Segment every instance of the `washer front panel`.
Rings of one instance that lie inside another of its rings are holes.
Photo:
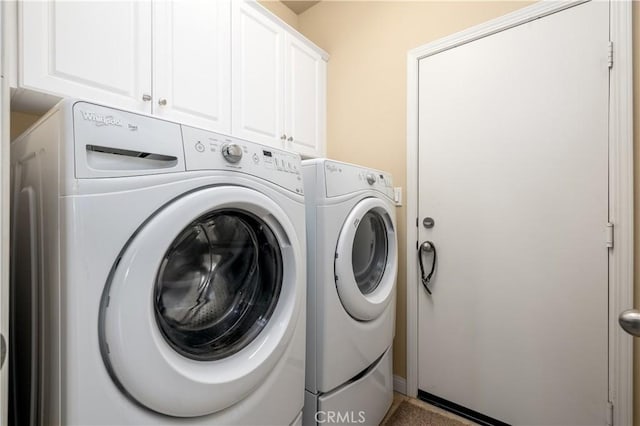
[[[113,270],[103,298],[100,327],[103,358],[113,378],[124,392],[140,404],[154,411],[171,416],[186,417],[206,415],[230,406],[244,398],[263,382],[284,352],[296,326],[292,319],[297,317],[304,293],[296,281],[297,269],[305,264],[293,225],[285,212],[270,198],[256,191],[242,187],[221,186],[206,188],[183,196],[162,209],[143,226],[126,247]]]
[[[335,268],[336,286],[341,302],[348,313],[357,320],[367,321],[377,318],[392,299],[397,272],[397,244],[393,216],[386,203],[378,198],[370,197],[359,202],[348,215],[339,236],[335,257]]]

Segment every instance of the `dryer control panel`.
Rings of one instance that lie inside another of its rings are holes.
[[[394,192],[391,174],[377,170],[365,168],[350,164],[328,160],[324,160],[324,169],[326,188],[326,196],[331,197],[343,195],[363,190],[376,190],[393,200],[394,198]]]
[[[183,140],[185,156],[186,170],[233,170],[265,179],[298,194],[303,194],[303,187],[301,171],[301,157],[296,154],[221,134],[182,125]]]

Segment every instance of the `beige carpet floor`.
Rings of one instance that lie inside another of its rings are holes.
[[[413,398],[409,398],[399,394],[395,394],[393,403],[385,418],[380,425],[385,426],[471,426],[476,424],[468,420],[459,417],[436,407]]]

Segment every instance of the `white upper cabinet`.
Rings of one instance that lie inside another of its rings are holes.
[[[57,0],[41,1],[23,0],[18,3],[18,14],[12,21],[18,23],[19,42],[16,55],[5,54],[17,65],[17,88],[64,97],[72,97],[155,115],[174,121],[227,134],[276,147],[292,150],[307,156],[323,156],[325,152],[326,126],[326,66],[328,55],[253,0],[168,0],[79,1]]]
[[[150,112],[150,106],[142,97],[151,93],[151,4],[147,2],[74,2],[53,0],[49,2],[39,1],[25,1],[20,3],[21,11],[20,15],[19,78],[18,83],[21,87],[51,94],[97,100],[131,109]]]
[[[150,2],[146,1],[73,1],[54,0],[49,2],[39,1],[24,1],[20,3],[22,21],[19,26],[23,42],[20,47],[20,87],[61,96],[90,100],[137,111],[154,114],[191,125],[227,133],[231,131],[230,44],[231,40],[230,17],[230,0],[205,1],[191,0]]]
[[[281,146],[281,138],[284,134],[284,121],[283,117],[284,95],[283,87],[284,79],[284,32],[281,26],[269,19],[251,4],[240,1],[234,1],[232,15],[233,38],[232,45],[232,96],[233,100],[232,113],[232,131],[235,136],[274,146]]]
[[[285,75],[285,121],[286,137],[285,148],[293,150],[307,156],[325,156],[326,126],[326,61],[306,44],[294,37],[287,36],[285,54],[286,58]]]
[[[231,67],[230,60],[231,54],[230,5],[229,1],[193,0],[183,0],[178,2],[161,1],[153,4],[153,69],[154,93],[153,113],[168,119],[200,127],[209,128],[225,133],[231,132]]]
[[[232,116],[232,131],[236,136],[295,151],[307,156],[321,156],[325,155],[326,101],[326,54],[286,26],[256,3],[244,1],[234,1],[232,15],[233,40],[232,45],[232,97],[233,101]]]

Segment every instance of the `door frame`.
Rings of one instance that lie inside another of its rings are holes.
[[[9,137],[9,112],[10,108],[9,93],[9,66],[8,53],[0,54],[0,332],[4,337],[6,345],[6,357],[0,373],[0,425],[8,421],[8,356],[9,350],[8,346],[9,310],[9,227],[10,181],[9,171],[10,167],[9,155],[10,151]],[[7,52],[9,31],[6,24],[7,10],[7,2],[0,2],[0,47],[3,52]]]
[[[614,231],[615,248],[609,251],[609,400],[613,405],[611,424],[633,424],[633,339],[620,328],[617,321],[619,313],[633,307],[634,250],[633,189],[633,121],[632,28],[632,2],[628,0],[618,1],[609,1],[610,11],[610,39],[614,42],[613,53],[613,66],[610,71],[609,126],[609,209],[610,221],[615,224]],[[410,254],[415,253],[418,237],[418,97],[419,61],[424,58],[586,2],[586,0],[568,2],[542,1],[503,16],[408,51],[407,63],[407,224],[417,223],[415,227],[407,226],[406,252],[407,258],[406,304],[407,308],[407,351],[406,394],[416,398],[418,390],[418,298],[421,287],[419,283],[417,257]]]

